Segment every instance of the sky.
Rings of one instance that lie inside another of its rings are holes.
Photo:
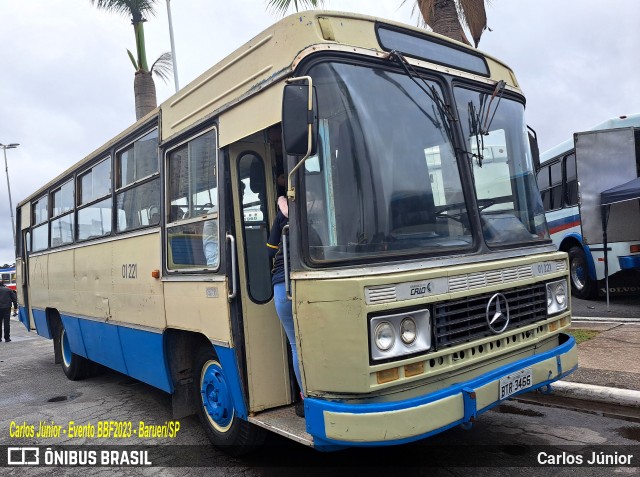
[[[92,8],[89,0],[0,0],[0,144],[19,143],[19,148],[6,150],[13,206],[135,122],[133,90],[134,71],[125,49],[135,50],[133,30],[128,18]],[[527,99],[526,121],[537,133],[541,152],[611,117],[640,112],[640,63],[638,59],[640,2],[625,0],[490,0],[487,8],[488,26],[478,48],[511,66]],[[181,88],[281,17],[266,8],[266,0],[171,0],[179,83]],[[327,9],[366,14],[415,25],[411,0],[402,5],[402,0],[325,0]],[[159,0],[155,15],[144,25],[150,63],[170,48],[166,2]],[[9,201],[5,178],[0,178],[0,265],[14,261]],[[174,83],[155,80],[159,104],[174,93]]]

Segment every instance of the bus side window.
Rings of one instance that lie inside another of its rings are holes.
[[[564,203],[562,194],[563,190],[563,186],[562,165],[560,161],[551,165],[550,169],[551,193],[551,207],[553,210],[562,208]]]
[[[215,130],[210,130],[169,151],[167,155],[167,170],[169,179],[167,183],[167,218],[169,225],[166,230],[167,245],[167,267],[169,271],[194,269],[198,271],[218,269],[220,262],[219,222],[217,168],[217,140]]]
[[[567,206],[574,206],[578,204],[578,186],[576,164],[575,153],[565,157],[565,165],[566,185],[565,200]]]
[[[538,186],[541,194],[544,210],[547,211],[551,209],[551,196],[549,186],[550,186],[549,175],[549,166],[542,166],[539,171],[537,177]]]

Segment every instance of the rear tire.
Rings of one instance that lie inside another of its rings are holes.
[[[199,418],[207,436],[214,446],[219,448],[229,455],[237,456],[246,454],[259,448],[266,436],[266,431],[238,417],[235,413],[235,407],[231,390],[223,369],[213,349],[208,347],[203,347],[198,352],[195,359],[193,384]]]
[[[57,338],[61,353],[61,362],[62,368],[67,378],[74,381],[83,379],[88,376],[89,366],[89,360],[72,352],[69,343],[67,335],[63,325],[61,323],[58,328],[58,333]]]
[[[584,250],[578,246],[574,246],[569,249],[570,278],[571,282],[572,295],[580,299],[592,299],[597,297],[597,282],[589,277],[588,264]]]

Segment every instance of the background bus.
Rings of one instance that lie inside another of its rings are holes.
[[[524,98],[511,70],[496,59],[424,30],[356,14],[306,11],[283,19],[251,40],[135,124],[19,203],[17,217],[20,318],[26,326],[53,340],[56,360],[70,379],[84,378],[95,361],[171,393],[175,418],[197,413],[211,442],[235,453],[261,442],[265,428],[318,449],[402,444],[475,421],[477,416],[511,396],[548,385],[577,367],[576,341],[565,332],[570,323],[567,258],[550,241],[535,180],[535,157],[531,152],[524,119]],[[289,282],[304,398],[305,418],[296,417],[293,403],[299,399],[285,336],[275,310],[266,243],[277,205],[276,175],[282,170],[289,176]],[[486,176],[499,175],[493,186]]]
[[[16,270],[15,266],[5,268],[0,268],[0,277],[4,282],[7,287],[11,289],[16,290]]]
[[[537,176],[552,240],[559,249],[569,253],[572,293],[579,298],[593,298],[604,291],[605,268],[604,260],[602,213],[600,205],[600,193],[640,176],[640,113],[607,120],[541,154],[541,168]],[[638,293],[640,289],[640,201],[635,200],[612,205],[608,219],[608,257],[609,291],[613,293]]]

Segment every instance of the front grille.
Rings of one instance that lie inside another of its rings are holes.
[[[486,318],[486,311],[487,305],[494,293],[456,300],[441,302],[435,306],[434,319],[434,339],[437,350],[458,343],[467,342],[487,336],[494,336],[493,332],[489,329]],[[506,332],[513,329],[542,320],[547,318],[546,286],[543,282],[530,286],[515,288],[500,292],[506,297],[509,309],[510,320]]]

